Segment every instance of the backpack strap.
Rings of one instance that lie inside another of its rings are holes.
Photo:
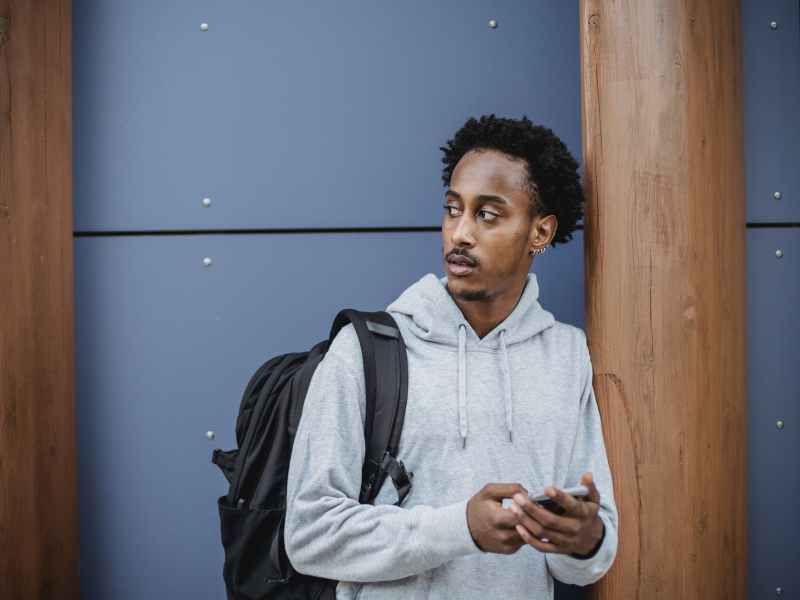
[[[406,348],[394,318],[387,311],[365,312],[345,308],[336,316],[331,331],[329,344],[341,328],[349,322],[353,324],[360,343],[364,367],[366,398],[365,433],[365,459],[362,471],[362,483],[359,501],[363,503],[373,503],[387,475],[391,478],[399,497],[395,505],[401,505],[412,487],[411,480],[413,476],[396,457],[406,409],[408,376]]]

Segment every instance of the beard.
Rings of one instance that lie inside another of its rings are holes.
[[[463,301],[471,302],[484,301],[489,299],[490,297],[488,290],[484,289],[474,290],[470,290],[459,292],[454,292],[449,288],[449,281],[446,289],[451,296]]]

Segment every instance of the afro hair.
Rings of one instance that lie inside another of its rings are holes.
[[[551,242],[551,246],[571,240],[577,221],[583,217],[584,199],[577,162],[560,139],[551,129],[534,124],[525,116],[520,119],[499,118],[493,114],[469,119],[444,146],[440,147],[444,154],[442,161],[444,165],[442,178],[445,186],[449,187],[452,174],[458,161],[469,151],[495,149],[515,159],[523,159],[527,165],[531,201],[530,216],[554,214],[558,222],[556,234]]]

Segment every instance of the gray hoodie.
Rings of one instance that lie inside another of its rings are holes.
[[[618,517],[597,404],[592,385],[592,369],[584,330],[558,321],[539,304],[537,275],[530,273],[521,298],[508,318],[480,339],[445,289],[447,278],[428,273],[407,289],[386,308],[396,319],[407,346],[409,373],[408,404],[397,457],[414,473],[412,490],[401,507],[388,477],[373,505],[358,504],[364,451],[365,392],[360,347],[352,325],[344,327],[313,374],[294,444],[288,476],[285,542],[290,562],[302,573],[338,580],[337,599],[552,599],[554,579],[584,586],[604,576],[617,554]],[[580,484],[580,475],[591,470],[601,498],[599,515],[606,527],[601,547],[591,559],[578,559],[565,554],[543,553],[528,545],[509,555],[482,552],[467,529],[466,502],[487,483],[520,483],[530,492],[541,492],[548,485],[567,487]]]

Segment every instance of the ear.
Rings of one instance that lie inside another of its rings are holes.
[[[555,215],[548,215],[544,216],[538,215],[533,217],[527,243],[529,255],[536,249],[541,248],[546,248],[551,242],[557,230],[557,219]]]

